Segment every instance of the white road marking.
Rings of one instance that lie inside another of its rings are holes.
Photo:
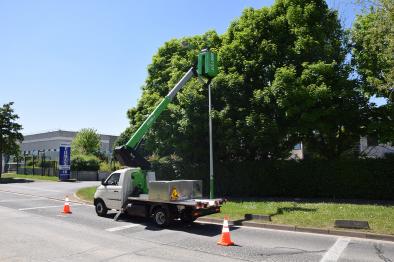
[[[0,203],[11,202],[17,202],[21,201],[21,202],[25,201],[26,202],[31,201],[44,200],[46,199],[39,197],[41,198],[36,198],[20,199],[12,199],[0,200]]]
[[[0,193],[4,193],[18,195],[28,196],[37,197],[44,199],[47,199],[53,201],[64,202],[64,198],[60,199],[55,197],[46,196],[42,196],[38,195],[24,193],[16,192],[11,191],[3,190],[0,189]],[[89,206],[94,207],[94,205],[85,203],[83,203],[76,201],[68,201],[71,203],[77,203],[79,205]]]
[[[30,210],[39,209],[53,208],[57,207],[58,208],[63,207],[58,205],[56,206],[45,206],[37,207],[23,208],[17,209],[20,211]]]
[[[37,207],[21,208],[17,210],[21,211],[30,210],[39,209],[54,208],[58,208],[63,207],[63,205],[59,206],[61,205],[58,205],[54,206],[43,206]],[[74,204],[71,206],[78,206],[81,204]]]
[[[61,193],[62,191],[50,189],[37,188],[33,187],[23,186],[17,185],[19,186],[10,186],[13,187],[15,189],[26,189],[39,191],[43,191],[52,192]]]
[[[352,238],[346,238],[340,237],[334,244],[327,252],[320,261],[321,262],[336,262],[339,258],[343,251],[345,250],[351,239]]]
[[[139,224],[131,224],[129,225],[128,225],[117,227],[105,229],[105,230],[109,232],[113,232],[122,230],[135,227],[140,226]]]

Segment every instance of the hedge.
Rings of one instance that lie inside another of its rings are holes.
[[[86,155],[79,155],[75,156],[72,156],[71,161],[71,170],[74,171],[95,171],[99,170],[100,164],[99,165],[99,160],[96,156]]]
[[[394,161],[390,159],[368,160],[345,160],[327,161],[323,160],[295,161],[268,161],[215,163],[214,167],[215,181],[215,195],[225,197],[276,197],[309,198],[356,199],[394,200]],[[202,179],[204,186],[204,194],[208,195],[209,175],[209,166],[188,164],[180,162],[169,162],[161,163],[155,162],[154,166],[157,178],[162,180],[181,179]]]

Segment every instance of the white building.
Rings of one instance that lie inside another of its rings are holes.
[[[76,136],[77,132],[60,130],[48,132],[29,135],[24,135],[24,140],[21,144],[21,155],[27,154],[32,155],[45,154],[46,159],[58,160],[59,151],[58,151],[61,144],[71,144],[72,140]],[[114,143],[117,138],[117,136],[106,135],[100,134],[101,141],[100,146],[100,151],[107,155],[111,155]]]

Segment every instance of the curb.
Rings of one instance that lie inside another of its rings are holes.
[[[305,227],[301,227],[290,225],[273,224],[239,220],[229,221],[229,225],[236,226],[245,226],[259,228],[279,230],[288,231],[299,232],[320,234],[336,236],[345,236],[359,238],[377,240],[381,240],[394,242],[394,235],[377,234],[373,233],[363,232],[349,231],[333,229],[315,228]],[[222,219],[201,217],[196,220],[202,223],[206,222],[220,225],[223,223]]]
[[[93,205],[93,203],[89,201],[82,199],[77,196],[75,192],[74,191],[73,195],[69,196],[69,199],[73,199],[74,201],[72,202],[81,202],[85,204]]]

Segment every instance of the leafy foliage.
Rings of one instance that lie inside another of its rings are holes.
[[[394,2],[391,0],[374,0],[367,10],[365,9],[364,14],[358,16],[354,25],[352,32],[352,38],[354,43],[353,54],[353,61],[365,84],[364,88],[367,92],[388,98],[393,102],[394,100],[394,36]]]
[[[6,154],[10,155],[19,153],[19,147],[18,142],[21,142],[23,139],[23,135],[19,132],[22,130],[22,126],[16,122],[19,117],[14,112],[13,107],[13,102],[5,104],[0,108],[0,176],[1,178],[2,162],[2,154]]]
[[[212,82],[214,141],[215,158],[222,161],[237,160],[286,159],[294,145],[302,141],[309,146],[309,151],[313,156],[325,158],[337,158],[345,151],[352,147],[363,131],[364,114],[368,109],[367,103],[358,90],[358,81],[349,80],[350,67],[345,64],[345,57],[349,50],[347,43],[347,36],[339,23],[336,11],[330,10],[324,0],[277,0],[272,7],[257,9],[247,8],[238,20],[233,21],[225,34],[219,37],[213,30],[204,35],[172,40],[159,49],[148,69],[149,74],[140,99],[136,107],[128,111],[130,126],[121,137],[120,143],[124,143],[130,133],[135,131],[162,98],[176,83],[193,63],[199,51],[207,46],[219,54],[220,73]],[[208,161],[208,138],[207,89],[194,79],[188,83],[146,136],[146,140],[144,144],[145,154],[155,154],[162,158],[173,154],[188,162],[203,163]]]
[[[351,148],[359,139],[360,135],[366,132],[365,126],[368,122],[367,115],[369,109],[367,104],[367,100],[357,91],[357,83],[353,80],[348,79],[348,68],[338,65],[335,61],[329,64],[321,62],[312,64],[304,63],[303,70],[300,77],[297,77],[294,67],[288,68],[284,67],[277,71],[274,82],[266,91],[273,103],[277,105],[278,111],[288,124],[290,128],[289,132],[295,132],[300,137],[308,151],[306,151],[314,157],[331,159],[340,157],[343,153]]]
[[[157,153],[163,156],[174,153],[183,157],[197,161],[206,158],[205,150],[200,151],[202,143],[207,144],[208,117],[207,112],[207,92],[197,80],[193,78],[185,87],[165,112],[164,111],[153,127],[145,137],[145,141],[142,147],[149,154]],[[179,80],[195,61],[199,51],[209,45],[212,48],[219,46],[221,41],[218,35],[212,31],[203,35],[180,39],[174,39],[166,43],[153,58],[153,62],[148,68],[149,75],[146,84],[143,88],[143,94],[136,107],[129,110],[128,115],[130,122],[130,126],[120,137],[117,143],[122,144],[126,143],[131,134],[136,131],[148,115],[152,112],[155,107],[168,92]],[[190,148],[196,148],[192,152]]]
[[[368,132],[378,137],[379,141],[394,141],[394,43],[394,2],[391,0],[375,0],[373,1],[368,1],[369,9],[365,9],[364,14],[358,16],[352,30],[353,50],[352,48],[353,58],[353,63],[356,67],[365,93],[368,97],[373,95],[386,98],[388,103],[378,108],[373,108],[371,112],[371,122]],[[365,4],[366,1],[359,1]]]
[[[84,128],[79,131],[75,137],[72,142],[71,149],[72,147],[72,154],[81,155],[93,155],[98,156],[100,151],[100,137],[95,129],[88,128]]]

